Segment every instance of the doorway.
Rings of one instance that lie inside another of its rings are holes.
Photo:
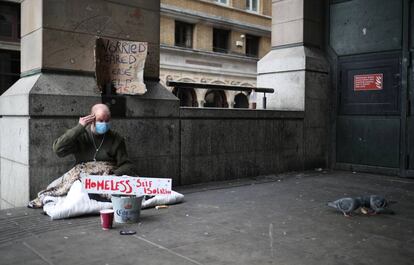
[[[350,1],[331,1],[328,5],[328,18],[327,51],[331,64],[331,76],[334,89],[333,97],[334,103],[334,119],[332,139],[332,161],[333,167],[341,169],[375,172],[404,176],[414,176],[414,120],[411,119],[413,112],[411,105],[414,91],[413,87],[410,58],[414,50],[413,41],[413,23],[414,5],[412,0],[352,0]]]

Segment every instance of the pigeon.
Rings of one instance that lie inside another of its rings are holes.
[[[395,203],[396,202],[386,200],[383,196],[375,195],[371,195],[367,196],[362,196],[357,198],[361,201],[361,206],[364,210],[366,209],[370,210],[366,213],[374,214],[383,213],[394,214],[394,212],[390,209],[388,209],[388,206],[393,203]]]
[[[366,196],[361,196],[353,198],[347,197],[349,198],[342,198],[332,202],[328,202],[328,206],[336,209],[342,212],[345,216],[350,217],[352,213],[360,208],[361,212],[364,214],[370,214],[372,215],[381,213],[394,214],[394,212],[388,208],[389,205],[397,202],[386,200],[383,196],[375,195],[370,195]]]
[[[344,214],[344,216],[348,217],[356,210],[361,207],[361,202],[359,199],[349,198],[342,198],[332,202],[328,202],[328,206],[332,207],[340,211]]]

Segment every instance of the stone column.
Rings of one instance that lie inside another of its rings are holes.
[[[257,87],[273,87],[276,93],[267,95],[267,109],[305,111],[304,125],[304,159],[306,168],[325,166],[327,161],[327,149],[328,127],[327,122],[329,109],[328,98],[328,76],[329,66],[323,53],[324,41],[324,5],[322,0],[272,0],[272,50],[258,62],[258,72]],[[262,101],[258,99],[257,108],[262,108]]]
[[[0,97],[0,137],[2,141],[0,152],[1,163],[0,186],[1,208],[23,206],[52,180],[58,177],[73,166],[73,158],[58,159],[51,149],[52,141],[70,127],[75,126],[79,118],[89,113],[92,104],[102,102],[109,102],[114,116],[113,125],[126,139],[130,156],[140,170],[139,174],[178,177],[178,124],[179,101],[158,83],[159,71],[159,48],[160,0],[138,0],[134,1],[120,0],[24,0],[21,5],[22,14],[21,33],[21,78]],[[94,44],[97,36],[128,40],[149,42],[149,49],[144,74],[148,92],[142,96],[124,96],[104,97],[98,92],[95,81]],[[167,144],[167,148],[160,147]]]

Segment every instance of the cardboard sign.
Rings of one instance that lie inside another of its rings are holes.
[[[126,176],[116,176],[108,175],[104,176],[98,175],[90,175],[82,174],[81,179],[83,187],[88,193],[103,194],[132,195],[142,196],[145,195],[162,195],[171,194],[172,179],[158,178],[132,177]]]
[[[383,75],[382,73],[380,74],[373,74],[355,75],[354,78],[354,91],[363,91],[378,90],[382,90],[383,88]]]
[[[145,42],[136,42],[112,39],[104,38],[99,38],[96,40],[95,55],[96,69],[95,71],[98,88],[104,93],[108,88],[118,94],[144,94],[147,90],[143,78],[144,69],[146,56],[148,51],[148,44]]]

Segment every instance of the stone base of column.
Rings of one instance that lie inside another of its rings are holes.
[[[74,157],[59,158],[52,152],[52,142],[67,129],[76,125],[80,117],[89,114],[92,105],[100,102],[109,103],[113,114],[113,128],[126,138],[128,152],[131,159],[135,164],[139,174],[171,177],[177,184],[179,172],[179,100],[156,81],[146,81],[148,92],[142,96],[101,96],[97,89],[94,77],[68,74],[40,73],[35,75],[24,77],[19,80],[0,97],[0,137],[1,141],[0,150],[0,209],[25,206],[29,200],[35,197],[38,192],[54,179],[60,176],[72,167],[74,162]]]
[[[329,115],[329,65],[324,55],[321,50],[300,45],[292,47],[279,48],[272,50],[263,58],[258,63],[258,73],[257,86],[274,88],[276,92],[267,96],[267,109],[297,111],[305,111],[303,142],[304,141],[304,168],[324,167],[327,166],[328,151],[329,127],[328,123]],[[263,108],[260,92],[257,98],[257,109]]]

